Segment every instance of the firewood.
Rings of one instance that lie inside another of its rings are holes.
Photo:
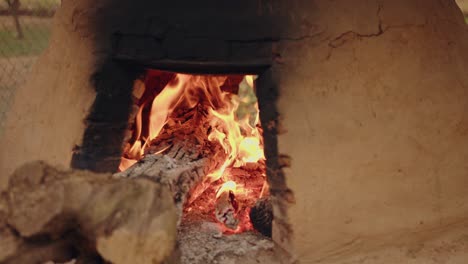
[[[200,150],[196,149],[188,149],[184,146],[188,143],[179,141],[168,150],[160,154],[155,155],[149,154],[144,157],[125,171],[114,174],[114,177],[118,178],[122,177],[126,178],[143,177],[168,187],[172,194],[179,216],[179,220],[182,213],[182,208],[184,203],[188,198],[190,190],[204,178],[209,171],[213,170],[216,164],[209,158],[199,154]]]
[[[22,264],[31,263],[42,263],[50,260],[64,262],[68,257],[73,258],[77,253],[86,256],[100,255],[106,261],[117,264],[135,263],[148,264],[160,263],[171,255],[176,243],[176,212],[169,190],[164,186],[143,178],[129,179],[122,178],[116,179],[110,174],[100,174],[87,171],[62,171],[41,162],[34,162],[19,168],[12,176],[5,194],[0,196],[0,263]]]

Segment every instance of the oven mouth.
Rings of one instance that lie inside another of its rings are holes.
[[[291,233],[286,214],[292,194],[287,188],[282,168],[290,165],[284,164],[284,155],[279,155],[277,146],[278,114],[276,110],[277,88],[274,84],[272,72],[265,64],[252,64],[232,66],[228,63],[195,62],[189,63],[182,61],[164,64],[156,69],[156,64],[133,60],[113,59],[104,65],[93,77],[96,89],[96,98],[88,117],[82,146],[76,146],[73,152],[72,167],[101,172],[111,172],[128,177],[143,176],[122,167],[122,161],[129,160],[128,152],[134,145],[137,139],[143,139],[137,144],[151,146],[150,142],[156,138],[148,135],[148,124],[140,126],[141,137],[135,137],[137,115],[141,111],[141,118],[147,120],[154,100],[164,89],[167,85],[176,87],[180,80],[173,80],[178,76],[195,77],[211,81],[224,78],[234,84],[229,87],[223,87],[220,91],[236,96],[241,83],[245,84],[247,75],[256,88],[252,90],[259,122],[250,127],[258,127],[259,139],[247,139],[248,144],[260,145],[264,148],[262,165],[263,171],[255,167],[249,168],[251,172],[256,170],[261,180],[254,181],[253,198],[247,202],[238,189],[242,189],[244,184],[231,179],[215,180],[215,184],[209,187],[203,186],[203,180],[192,186],[182,179],[194,179],[193,175],[201,175],[204,180],[209,173],[220,168],[220,164],[202,169],[193,174],[194,168],[188,168],[192,173],[183,173],[186,177],[180,177],[185,193],[172,189],[175,204],[179,211],[179,226],[177,240],[182,251],[189,252],[198,244],[205,243],[228,248],[238,243],[244,244],[246,240],[252,243],[264,243],[271,249],[274,245],[274,241],[288,241]],[[140,149],[141,156],[133,159],[132,163],[138,164],[145,163],[145,159],[152,159],[167,167],[169,163],[179,166],[188,164],[185,155],[179,160],[182,148],[162,144],[153,148],[151,158],[145,150]],[[197,89],[193,94],[205,94],[203,100],[213,107],[223,103],[207,100],[206,93],[212,96],[213,90],[208,92]],[[160,88],[147,88],[150,77],[159,81],[166,79],[158,84]],[[173,125],[178,122],[164,120],[163,127],[169,123]],[[173,175],[174,168],[166,169],[167,174]],[[219,139],[213,140],[219,145],[223,145]],[[224,153],[225,149],[219,147],[220,153]],[[240,128],[241,132],[245,133],[245,128]],[[227,168],[232,171],[240,168]],[[169,188],[175,185],[170,181]],[[230,167],[236,162],[231,161]],[[206,113],[207,109],[199,111]],[[187,255],[182,252],[182,258]],[[222,133],[227,130],[219,129]],[[219,110],[216,106],[212,110]],[[185,190],[190,186],[190,191]]]
[[[173,193],[174,201],[178,207],[183,207],[183,218],[187,223],[196,220],[217,223],[223,233],[238,233],[254,229],[251,218],[249,214],[257,200],[270,196],[267,182],[262,130],[259,118],[258,102],[255,93],[255,80],[258,76],[237,74],[225,75],[198,75],[148,69],[134,83],[132,91],[133,109],[123,149],[118,175],[125,177],[147,177],[168,186]]]

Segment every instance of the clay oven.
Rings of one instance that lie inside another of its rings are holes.
[[[466,101],[468,97],[468,31],[455,2],[434,0],[390,1],[131,1],[124,0],[103,1],[64,1],[55,18],[55,26],[50,46],[39,60],[27,85],[18,90],[1,140],[0,161],[0,185],[5,191],[10,174],[21,164],[30,160],[44,160],[54,165],[97,172],[117,173],[123,159],[131,159],[129,150],[139,138],[136,128],[139,109],[145,112],[141,98],[150,85],[150,76],[157,77],[162,88],[180,75],[212,79],[224,77],[218,88],[223,92],[236,90],[243,80],[255,88],[259,112],[259,128],[269,199],[273,209],[272,240],[286,262],[310,263],[344,257],[391,245],[418,243],[428,238],[425,234],[451,226],[462,227],[468,216],[467,195],[468,149]],[[168,154],[162,145],[157,145],[156,154]],[[234,88],[225,86],[225,80],[231,80]],[[146,136],[140,144],[153,139]],[[138,84],[146,88],[140,94]],[[151,96],[152,101],[162,89]]]

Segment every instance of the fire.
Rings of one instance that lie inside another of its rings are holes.
[[[234,222],[240,222],[235,225],[227,226],[231,232],[239,232],[251,229],[248,217],[248,208],[263,194],[265,186],[264,157],[262,132],[259,123],[259,114],[257,102],[241,98],[237,95],[221,89],[222,85],[227,81],[228,76],[201,76],[176,73],[155,98],[145,99],[146,90],[140,101],[140,106],[135,119],[132,143],[126,146],[119,169],[124,170],[131,166],[145,155],[152,143],[164,129],[166,124],[176,122],[171,118],[172,114],[180,108],[185,109],[192,109],[200,104],[207,108],[206,119],[210,129],[209,135],[205,135],[209,141],[220,145],[225,154],[218,167],[207,175],[203,182],[192,191],[191,198],[187,204],[186,211],[193,211],[193,202],[210,189],[217,190],[215,195],[208,199],[204,205],[199,205],[200,208],[212,207],[223,196],[224,202],[233,205],[235,200],[236,205],[228,210],[232,217],[238,217]],[[249,173],[238,173],[253,164],[262,168],[260,189],[255,185],[250,186],[248,177]],[[254,95],[254,84],[255,76],[246,74],[239,84],[239,90]],[[164,148],[157,152],[164,152]]]
[[[256,137],[246,137],[240,142],[239,149],[239,154],[242,159],[243,162],[248,163],[248,162],[253,163],[258,162],[259,160],[264,158],[263,149],[261,148],[259,139]]]
[[[216,194],[216,198],[218,198],[225,192],[231,192],[235,193],[236,189],[236,183],[233,181],[227,181],[229,182],[225,182],[217,192]]]
[[[168,117],[181,100],[182,98],[181,96],[187,86],[191,76],[182,74],[177,74],[172,82],[171,82],[163,89],[159,95],[155,97],[152,103],[150,119],[149,120],[149,140],[156,138],[165,124]]]

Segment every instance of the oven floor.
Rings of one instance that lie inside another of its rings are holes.
[[[274,244],[271,239],[254,232],[245,232],[240,234],[226,235],[221,234],[215,223],[209,222],[196,222],[194,223],[182,223],[178,232],[178,242],[181,258],[181,264],[204,264],[208,263],[231,264],[254,264],[269,263],[273,264],[280,263],[274,251]]]

